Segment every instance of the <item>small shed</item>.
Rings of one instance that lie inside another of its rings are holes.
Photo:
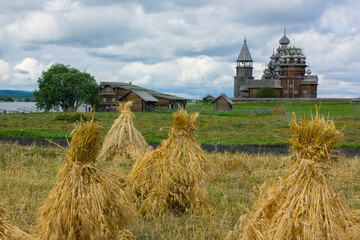
[[[145,91],[131,90],[125,94],[118,99],[121,102],[131,101],[134,103],[131,107],[131,111],[135,112],[139,112],[154,111],[155,109],[155,105],[158,100],[154,97]]]
[[[234,104],[234,102],[225,95],[227,94],[222,94],[211,102],[216,104],[216,110],[219,111],[228,111],[228,112],[232,111],[232,108]]]
[[[205,95],[202,99],[202,102],[205,103],[210,103],[215,100],[215,97],[214,97],[209,94]]]

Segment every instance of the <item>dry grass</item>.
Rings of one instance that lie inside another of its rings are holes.
[[[100,127],[92,121],[84,123],[80,123],[75,127],[74,134],[66,158],[66,165],[58,172],[58,180],[39,212],[37,229],[41,239],[116,239],[133,217],[134,215],[134,210],[129,188],[126,179],[118,175],[101,170],[96,165],[96,159],[100,142]]]
[[[133,123],[134,119],[134,115],[131,111],[132,102],[130,101],[125,103],[119,103],[119,108],[120,114],[111,127],[106,136],[103,142],[103,145],[99,155],[99,161],[116,161],[123,162],[129,160],[135,161],[138,157],[146,152],[151,150],[151,148],[141,134],[135,127]]]
[[[310,119],[304,117],[297,121],[295,114],[290,126],[292,136],[290,140],[292,152],[292,164],[281,179],[277,182],[267,182],[263,184],[259,198],[255,203],[252,211],[248,215],[241,216],[233,232],[229,234],[228,239],[303,239],[307,240],[316,239],[360,239],[360,220],[355,212],[350,210],[336,191],[330,177],[330,152],[333,147],[340,139],[341,133],[335,129],[334,123],[317,114]]]
[[[5,212],[2,206],[0,204],[0,239],[13,240],[31,240],[33,239],[31,236],[24,232],[22,230],[15,226],[13,224],[10,220],[5,214]]]
[[[274,107],[272,110],[272,115],[285,115],[285,109],[282,107]]]
[[[214,172],[213,177],[207,185],[208,197],[213,210],[210,214],[201,214],[189,212],[180,215],[165,211],[164,213],[157,216],[151,221],[135,219],[127,228],[139,239],[224,239],[241,216],[249,212],[251,207],[258,198],[261,185],[270,179],[276,180],[283,175],[291,163],[290,157],[272,154],[262,155],[255,155],[242,153],[234,154],[224,154],[217,153],[205,155],[213,166]],[[0,197],[6,207],[6,211],[9,217],[15,225],[34,236],[36,235],[35,227],[37,212],[56,183],[56,174],[65,164],[65,152],[59,149],[38,147],[33,146],[25,147],[0,142]],[[360,209],[360,157],[354,158],[341,158],[336,161],[328,162],[333,170],[335,188],[339,190],[339,194],[350,208],[354,210]],[[112,162],[112,171],[128,173],[131,169],[131,165]],[[238,162],[246,167],[240,167],[235,164],[228,164],[223,162]]]
[[[206,188],[206,183],[209,179],[210,166],[205,154],[198,143],[195,141],[194,134],[196,130],[196,122],[198,114],[189,115],[184,109],[180,109],[174,116],[174,122],[168,138],[152,152],[147,153],[137,160],[129,176],[135,181],[135,192],[138,198],[139,211],[142,216],[149,218],[168,209],[183,212],[191,209],[193,210],[208,206],[208,200]]]

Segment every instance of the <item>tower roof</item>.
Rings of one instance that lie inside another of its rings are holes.
[[[239,62],[253,62],[253,61],[250,54],[248,47],[246,43],[247,41],[245,37],[244,42],[242,48],[237,60]]]
[[[288,45],[290,42],[291,41],[287,38],[286,33],[286,26],[284,29],[284,36],[279,40],[279,44],[282,45]]]

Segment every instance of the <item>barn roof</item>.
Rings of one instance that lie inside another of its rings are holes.
[[[125,97],[132,92],[143,100],[143,101],[148,102],[158,102],[158,100],[154,97],[145,91],[135,90],[131,90],[129,91],[125,94],[119,98],[119,102],[121,100]]]
[[[187,99],[173,95],[162,93],[148,89],[131,84],[127,83],[119,82],[101,82],[100,84],[100,88],[102,88],[108,85],[112,87],[116,87],[124,89],[131,91],[138,91],[139,94],[142,94],[139,92],[144,92],[154,97],[157,97],[169,100],[173,100],[173,101],[177,100],[186,101]]]
[[[211,98],[215,99],[212,95],[208,94],[207,94],[203,97],[201,98],[203,99],[207,98]]]
[[[212,101],[212,103],[214,103],[221,97],[223,97],[229,104],[234,105],[234,102],[229,98],[228,98],[226,94],[221,94],[221,95]]]

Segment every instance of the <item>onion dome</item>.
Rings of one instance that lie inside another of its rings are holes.
[[[288,45],[290,42],[291,41],[287,38],[286,33],[286,26],[284,29],[284,36],[279,40],[279,44],[282,45]]]
[[[263,72],[265,76],[270,76],[271,74],[270,68],[269,70],[268,68],[263,71]]]
[[[309,76],[311,73],[312,73],[310,69],[308,68],[306,72]]]

